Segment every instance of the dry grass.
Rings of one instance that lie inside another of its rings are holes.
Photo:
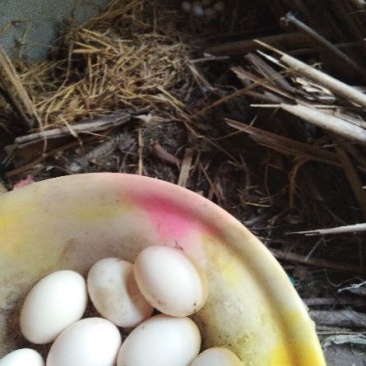
[[[41,129],[72,123],[116,110],[128,108],[132,110],[146,108],[164,120],[174,120],[184,113],[184,105],[180,100],[184,99],[191,80],[186,64],[189,54],[189,47],[181,41],[179,33],[170,32],[165,29],[165,34],[159,30],[158,24],[161,20],[154,13],[154,3],[138,0],[130,2],[115,0],[111,2],[107,10],[80,27],[73,27],[60,39],[54,53],[55,61],[42,62],[29,68],[22,67],[21,80],[31,97],[41,120]],[[145,22],[146,13],[150,13],[155,28]]]

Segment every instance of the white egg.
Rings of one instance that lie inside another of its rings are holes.
[[[120,327],[134,327],[152,315],[153,308],[142,295],[136,283],[133,271],[133,265],[126,261],[116,258],[105,258],[95,263],[91,268],[88,274],[87,281],[87,286],[91,300],[99,313],[104,317]]]
[[[225,8],[225,2],[221,1],[217,1],[213,6],[218,12],[222,12]]]
[[[36,351],[32,349],[26,348],[22,348],[24,349],[19,349],[12,352],[3,357],[0,361],[0,366],[44,366],[45,364],[41,355]]]
[[[52,345],[49,352],[46,363],[47,366],[114,366],[116,362],[116,358],[121,345],[121,336],[118,329],[114,324],[107,320],[102,318],[85,318],[69,326],[60,334]]]
[[[129,334],[123,343],[118,355],[117,362],[117,366],[188,366],[197,355],[200,349],[201,339],[198,328],[194,322],[188,318],[176,318],[161,314],[153,317],[142,323]]]
[[[44,344],[52,341],[69,325],[81,318],[86,308],[88,299],[86,286],[86,282],[82,276],[78,273],[70,270],[62,270],[50,274],[38,282],[27,295],[20,314],[20,326],[22,334],[30,341],[37,344]]]
[[[191,3],[188,1],[183,1],[181,4],[181,6],[182,10],[186,12],[190,12],[191,8]]]
[[[165,314],[178,317],[188,316],[198,311],[204,304],[207,298],[207,280],[204,275],[183,252],[182,250],[170,247],[162,246],[149,246],[140,252],[135,260],[134,270],[136,281],[142,293],[152,306]]]
[[[192,9],[192,13],[197,17],[203,17],[205,13],[204,14],[204,9],[202,5],[198,2],[194,3],[193,2]]]
[[[233,352],[226,348],[220,347],[214,347],[206,350],[197,356],[190,366],[245,366],[242,362]]]

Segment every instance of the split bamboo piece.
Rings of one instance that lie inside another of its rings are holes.
[[[350,123],[342,119],[335,116],[309,106],[301,105],[280,104],[280,107],[284,110],[304,120],[324,129],[345,137],[351,140],[366,146],[366,130],[360,127]]]
[[[340,81],[329,75],[310,66],[305,63],[262,42],[258,40],[256,42],[260,45],[275,52],[280,55],[279,60],[286,64],[293,71],[330,90],[334,94],[343,98],[354,104],[359,106],[366,107],[366,95],[359,91],[355,88],[347,84]]]

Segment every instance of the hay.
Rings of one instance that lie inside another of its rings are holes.
[[[54,60],[40,63],[24,70],[21,75],[22,82],[32,99],[41,120],[41,129],[68,124],[90,118],[97,115],[107,114],[118,109],[136,110],[146,108],[162,120],[179,119],[184,113],[184,104],[179,100],[184,100],[191,78],[186,67],[186,61],[189,56],[189,47],[180,40],[179,33],[170,32],[167,27],[159,29],[158,23],[164,21],[154,14],[154,4],[150,1],[136,0],[131,2],[127,1],[113,0],[105,11],[80,27],[73,27],[57,42],[54,52]],[[151,24],[147,24],[142,18],[151,12]]]

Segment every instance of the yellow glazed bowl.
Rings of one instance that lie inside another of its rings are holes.
[[[110,256],[119,256],[132,262],[139,251],[149,245],[179,246],[206,272],[209,282],[209,297],[206,305],[193,317],[202,332],[203,347],[225,346],[231,349],[243,360],[245,365],[256,366],[315,366],[326,365],[314,327],[303,304],[282,268],[262,243],[232,216],[206,199],[192,192],[169,183],[141,176],[107,173],[95,173],[57,178],[33,184],[0,196],[0,357],[19,346],[18,313],[25,295],[36,281],[50,272],[61,269],[73,269],[85,275],[91,265],[99,259]]]

